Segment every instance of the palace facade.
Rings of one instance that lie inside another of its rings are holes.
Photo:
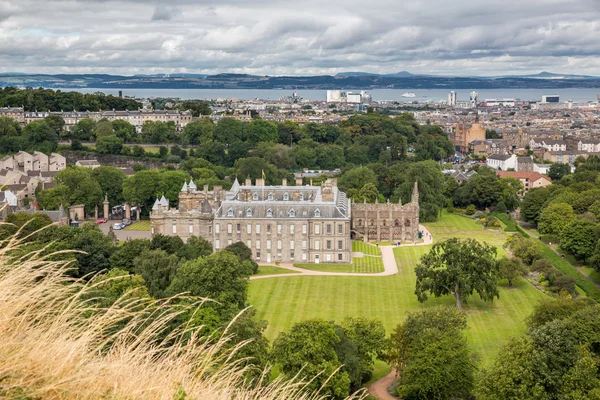
[[[236,180],[229,191],[217,185],[210,192],[207,185],[200,191],[192,181],[183,185],[179,198],[178,209],[171,209],[166,198],[157,199],[150,214],[152,234],[176,235],[185,240],[192,236],[200,236],[212,243],[215,252],[241,240],[251,249],[255,260],[269,263],[278,261],[288,263],[350,263],[352,259],[352,237],[368,240],[413,241],[418,237],[418,191],[416,183],[411,204],[353,204],[338,187],[335,179],[329,179],[320,186],[302,186],[300,178],[295,186],[288,186],[285,178],[280,186],[266,186],[263,179],[257,179],[254,186],[249,178],[243,185]]]

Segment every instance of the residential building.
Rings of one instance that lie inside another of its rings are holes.
[[[506,171],[510,169],[516,170],[517,166],[517,157],[515,154],[509,155],[493,154],[488,157],[486,161],[487,166],[493,169],[497,170]]]
[[[485,130],[482,124],[480,123],[477,117],[476,120],[469,126],[463,121],[457,123],[454,136],[454,143],[456,150],[463,152],[467,152],[469,148],[469,144],[474,141],[486,141]]]
[[[534,188],[544,187],[549,185],[553,182],[549,177],[536,172],[513,172],[497,171],[496,174],[501,178],[507,178],[507,177],[519,179],[524,187],[523,194]]]

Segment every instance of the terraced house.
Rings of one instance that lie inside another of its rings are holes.
[[[352,204],[344,192],[338,189],[335,179],[329,179],[320,186],[302,186],[300,178],[295,186],[288,186],[285,178],[280,186],[266,186],[263,179],[257,179],[254,186],[249,178],[243,186],[236,180],[229,192],[216,185],[211,192],[206,185],[203,190],[199,190],[192,180],[184,185],[179,195],[178,209],[171,209],[166,198],[157,199],[150,214],[152,234],[176,235],[185,240],[192,236],[202,236],[212,243],[215,252],[235,242],[243,242],[250,248],[256,260],[269,263],[277,261],[289,263],[297,262],[310,263],[350,263],[352,259],[352,236],[373,240],[381,240],[386,235],[399,241],[417,238],[418,227],[418,204],[405,207],[394,204]],[[361,216],[361,221],[353,221],[353,206]]]

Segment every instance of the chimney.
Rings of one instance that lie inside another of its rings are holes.
[[[204,193],[207,194],[208,194],[209,185],[204,185]]]
[[[310,186],[313,186],[313,179],[311,176],[310,181]]]
[[[287,186],[287,180],[288,179],[284,178],[282,180],[282,186]]]
[[[298,174],[296,177],[296,186],[302,186],[303,182],[303,178],[302,178],[301,174]]]
[[[257,178],[256,181],[256,186],[262,187],[260,186],[265,186],[265,182],[263,178]]]
[[[245,186],[252,186],[252,182],[250,178],[251,177],[247,177],[245,181]]]

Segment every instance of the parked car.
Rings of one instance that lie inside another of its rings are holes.
[[[97,224],[102,224],[107,222],[107,220],[103,218],[98,218],[96,221]]]
[[[125,226],[124,225],[119,223],[115,223],[113,226],[114,231],[115,230],[119,230],[124,229]]]
[[[124,219],[123,218],[122,223],[124,226],[128,226],[132,224],[132,221],[128,219]]]

